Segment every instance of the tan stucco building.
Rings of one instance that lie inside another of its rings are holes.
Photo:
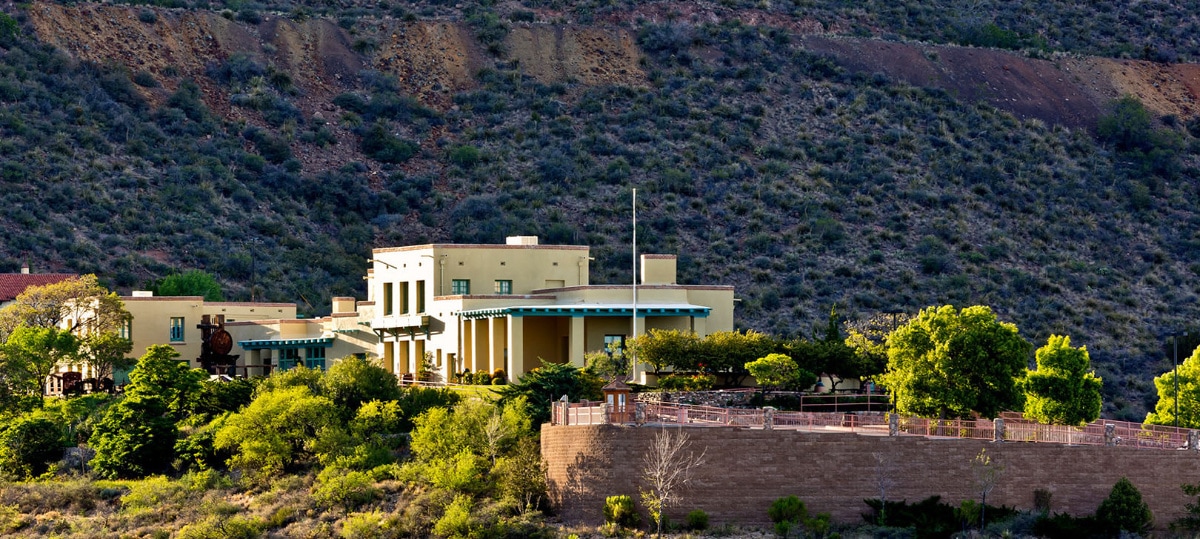
[[[378,354],[386,368],[399,375],[418,372],[423,357],[444,381],[454,372],[503,369],[512,380],[540,365],[541,360],[583,366],[585,352],[604,350],[609,342],[621,343],[632,334],[635,308],[637,313],[637,335],[651,328],[692,330],[700,336],[733,329],[733,287],[677,285],[675,255],[642,255],[635,301],[632,285],[590,285],[588,272],[591,259],[587,246],[540,245],[536,237],[509,237],[505,245],[439,244],[375,249],[368,275],[368,306],[375,308],[369,326],[379,337]]]

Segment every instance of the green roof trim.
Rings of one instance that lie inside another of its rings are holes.
[[[273,350],[312,347],[322,347],[326,348],[331,347],[334,339],[331,337],[324,337],[320,338],[292,339],[256,340],[238,341],[238,345],[245,350],[254,350],[269,349]]]
[[[633,307],[624,305],[610,306],[589,305],[591,306],[547,306],[507,307],[462,311],[456,314],[466,319],[492,318],[501,316],[528,317],[568,316],[575,317],[630,317],[633,313]],[[707,317],[712,309],[708,307],[689,305],[671,306],[650,305],[636,309],[639,318],[680,316]]]

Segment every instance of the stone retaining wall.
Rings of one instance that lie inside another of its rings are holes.
[[[1188,499],[1179,488],[1183,482],[1200,482],[1200,452],[1138,449],[1124,447],[1080,446],[929,438],[913,436],[894,437],[781,430],[769,431],[734,428],[684,427],[696,451],[707,451],[707,464],[698,472],[682,506],[667,513],[677,521],[693,508],[708,511],[713,523],[767,524],[766,509],[773,500],[793,493],[806,502],[810,512],[831,512],[835,521],[855,523],[868,508],[862,499],[879,497],[880,476],[892,482],[887,498],[915,502],[934,494],[955,505],[966,499],[977,499],[970,462],[984,448],[1003,469],[998,485],[989,496],[989,504],[1031,509],[1036,488],[1052,492],[1052,511],[1091,515],[1119,478],[1126,475],[1140,491],[1154,513],[1156,527],[1162,528],[1183,514]],[[608,425],[584,426],[554,426],[542,425],[542,453],[547,465],[552,502],[566,521],[588,524],[602,524],[604,497],[620,493],[637,497],[644,450],[661,428]]]

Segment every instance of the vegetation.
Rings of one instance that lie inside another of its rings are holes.
[[[181,273],[173,273],[161,279],[152,288],[156,295],[163,296],[201,296],[207,301],[225,301],[221,286],[211,274],[202,270],[192,269]]]
[[[983,306],[966,307],[960,311],[948,305],[938,308],[927,308],[906,325],[897,329],[888,340],[889,365],[880,382],[894,392],[896,409],[900,412],[932,417],[965,417],[973,412],[991,418],[1006,410],[1020,409],[1022,398],[1015,381],[1023,374],[1030,345],[1019,336],[1015,325],[999,321],[990,308]]]
[[[1126,478],[1122,477],[1114,486],[1108,497],[1102,501],[1096,512],[1096,519],[1098,524],[1107,534],[1115,536],[1125,532],[1140,534],[1147,532],[1152,524],[1152,516],[1150,511],[1137,488]]]
[[[1185,428],[1200,428],[1200,349],[1197,349],[1175,369],[1172,369],[1153,379],[1158,395],[1158,400],[1154,410],[1148,413],[1145,419],[1146,424],[1175,425],[1177,420],[1179,426]]]
[[[1071,348],[1069,337],[1052,335],[1046,345],[1036,351],[1037,370],[1028,370],[1025,376],[1018,384],[1025,394],[1024,414],[1026,418],[1049,424],[1078,425],[1089,423],[1099,418],[1101,407],[1101,394],[1102,382],[1090,369],[1090,362],[1086,347]]]

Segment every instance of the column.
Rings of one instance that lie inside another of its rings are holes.
[[[475,344],[475,336],[476,320],[475,319],[462,321],[462,339],[461,354],[462,352],[461,363],[463,369],[470,369],[473,373],[475,369],[474,364],[476,356],[474,348]]]
[[[388,370],[390,373],[395,374],[399,372],[395,363],[395,347],[394,343],[388,342],[383,342],[383,354],[382,361],[384,368]]]
[[[570,319],[569,352],[568,362],[571,364],[581,368],[585,366],[586,342],[586,318],[581,316],[575,316]]]
[[[475,344],[473,361],[471,366],[472,372],[476,372],[481,369],[487,369],[491,359],[491,334],[492,318],[479,319],[474,321],[475,335],[474,340]]]
[[[510,316],[498,319],[504,331],[503,338],[498,340],[502,347],[507,348],[506,370],[510,380],[517,380],[525,371],[525,360],[523,350],[523,318]],[[504,350],[499,350],[497,358],[502,361]]]

